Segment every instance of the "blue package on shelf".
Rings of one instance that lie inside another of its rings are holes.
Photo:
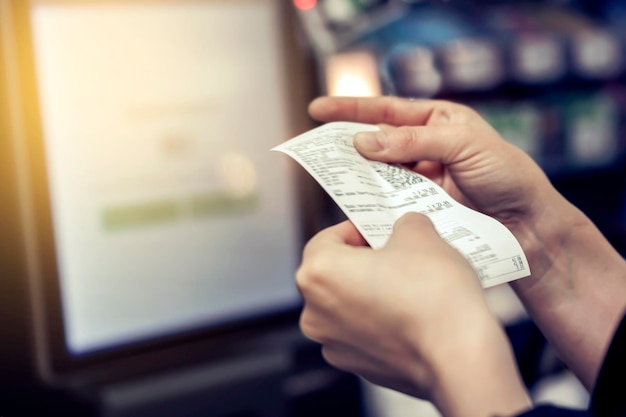
[[[567,72],[566,51],[565,43],[562,36],[541,26],[533,17],[532,13],[537,11],[537,4],[531,7],[515,4],[494,7],[486,10],[484,22],[506,46],[506,63],[509,82],[529,85],[543,85],[555,82],[564,78]]]
[[[424,4],[414,8],[403,18],[369,35],[363,41],[384,51],[381,55],[381,73],[393,87],[392,93],[403,96],[420,97],[430,97],[443,92],[483,91],[494,87],[503,79],[503,69],[501,64],[500,51],[497,41],[463,14],[451,9]]]
[[[609,80],[619,77],[625,69],[625,63],[622,52],[622,39],[607,23],[581,13],[575,9],[545,5],[532,11],[527,11],[541,28],[560,37],[564,40],[568,59],[568,75],[573,81],[598,80]]]

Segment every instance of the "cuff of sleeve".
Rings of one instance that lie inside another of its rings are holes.
[[[596,381],[591,400],[591,409],[593,416],[610,417],[621,417],[626,416],[626,400],[623,387],[624,375],[626,375],[626,345],[626,315],[624,315],[614,335],[605,357]]]
[[[593,417],[585,410],[578,410],[562,408],[550,405],[538,405],[538,406],[521,414],[515,417]]]

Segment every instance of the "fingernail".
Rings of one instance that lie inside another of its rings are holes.
[[[370,152],[379,152],[385,149],[386,145],[386,135],[382,132],[361,132],[356,134],[354,140],[355,144],[360,150]]]

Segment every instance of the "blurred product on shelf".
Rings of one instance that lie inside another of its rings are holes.
[[[387,78],[392,80],[392,85],[395,85],[396,90],[403,92],[407,95],[422,97],[431,97],[437,94],[441,89],[443,82],[442,75],[436,65],[434,51],[430,48],[423,46],[403,45],[392,50],[388,55],[388,70],[390,74]]]
[[[540,163],[541,162],[543,138],[545,134],[543,126],[544,121],[541,109],[533,102],[493,102],[489,103],[481,103],[473,106],[501,134],[503,138],[519,147]]]
[[[540,96],[530,100],[478,100],[468,103],[478,110],[500,133],[504,138],[522,149],[536,160],[546,171],[549,175],[562,175],[569,171],[583,169],[602,168],[617,163],[626,142],[625,138],[620,134],[621,122],[624,118],[621,104],[626,98],[626,91],[622,88],[615,87],[596,91],[561,92],[547,96]]]
[[[570,77],[582,79],[611,79],[619,76],[623,70],[622,45],[619,34],[603,22],[589,17],[575,10],[559,7],[552,4],[540,4],[510,5],[495,7],[487,12],[487,21],[497,34],[505,37],[510,48],[510,66],[512,79],[523,83],[554,82]]]
[[[301,25],[309,42],[317,54],[326,54],[335,52],[350,46],[359,41],[361,37],[377,28],[382,27],[391,22],[404,16],[408,7],[407,2],[400,0],[293,0],[293,4],[300,20]]]
[[[580,166],[600,166],[613,163],[618,154],[619,126],[619,110],[611,96],[603,91],[584,94],[576,94],[569,96],[565,96],[562,105],[564,116],[563,126],[566,140],[565,157],[572,164]]]
[[[603,27],[600,22],[575,11],[561,7],[545,6],[537,10],[527,10],[545,30],[563,37],[569,52],[571,76],[585,78],[609,79],[618,76],[623,69],[623,59],[621,55],[621,45],[617,35],[612,33],[610,29]]]
[[[543,84],[558,81],[565,76],[567,67],[566,60],[566,52],[562,38],[555,33],[539,26],[529,13],[524,13],[525,8],[506,5],[488,9],[485,14],[485,20],[487,24],[507,46],[509,75],[510,81],[525,84]]]
[[[502,58],[499,50],[493,42],[487,39],[469,39],[456,40],[441,47],[441,64],[445,86],[451,91],[457,92],[470,91],[481,91],[497,87],[504,79]]]

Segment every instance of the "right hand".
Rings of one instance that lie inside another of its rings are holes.
[[[368,159],[405,165],[434,180],[459,202],[497,219],[514,231],[517,226],[528,223],[541,214],[548,198],[560,198],[539,166],[521,150],[505,141],[478,113],[466,106],[446,101],[432,100],[421,100],[413,101],[394,97],[355,98],[324,97],[314,100],[309,107],[310,116],[321,121],[349,121],[380,124],[381,132],[363,132],[356,135],[354,143],[358,151]]]

